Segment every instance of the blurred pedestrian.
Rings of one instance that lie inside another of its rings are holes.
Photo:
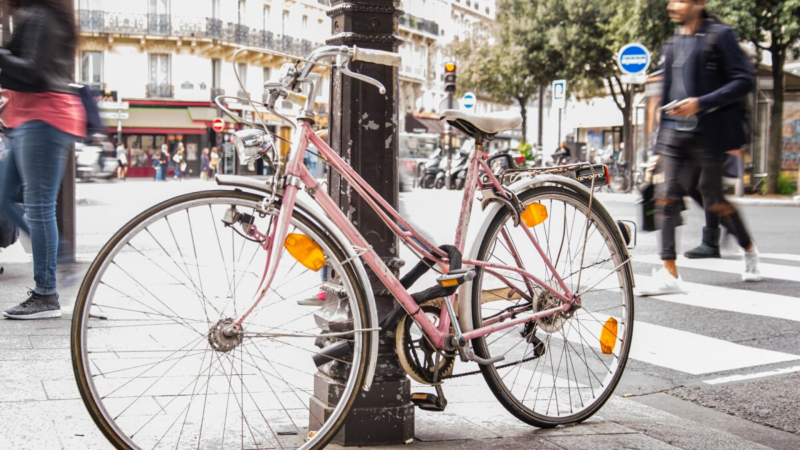
[[[149,159],[150,161],[150,165],[154,170],[154,181],[160,181],[161,176],[160,153],[154,150],[148,150]]]
[[[116,148],[118,164],[117,173],[117,178],[124,181],[126,178],[128,168],[128,164],[127,153],[125,148],[121,141],[119,142],[117,148]]]
[[[567,147],[566,142],[560,142],[560,144],[553,154],[554,165],[560,165],[569,164],[571,157],[571,150]]]
[[[181,142],[178,143],[178,148],[173,158],[174,168],[174,178],[178,180],[182,180],[186,167],[187,167],[185,159],[185,151],[184,144]]]
[[[210,169],[211,167],[210,175],[212,178],[217,175],[220,158],[217,147],[212,147],[211,151],[210,162]]]
[[[32,250],[35,287],[28,294],[28,298],[20,304],[4,312],[4,316],[13,319],[36,319],[61,317],[56,272],[59,237],[56,222],[56,200],[67,160],[72,156],[72,146],[77,139],[86,136],[87,125],[86,112],[76,90],[69,85],[73,80],[72,65],[78,39],[72,2],[65,0],[30,0],[10,2],[14,12],[14,32],[7,47],[0,49],[0,85],[9,90],[10,102],[3,119],[13,130],[11,134],[11,151],[0,164],[0,216],[9,218],[24,232],[30,235]],[[24,211],[15,204],[15,193],[23,186]]]
[[[201,165],[200,169],[201,173],[201,180],[208,180],[209,178],[210,161],[209,156],[209,148],[203,148],[201,156]]]
[[[160,166],[159,179],[161,181],[167,181],[167,175],[169,164],[171,159],[168,148],[167,144],[162,144],[160,153],[158,157]]]
[[[714,214],[733,232],[744,251],[745,267],[741,277],[746,281],[756,281],[760,279],[757,250],[735,207],[724,198],[722,191],[722,175],[725,152],[742,147],[745,141],[744,114],[739,102],[754,88],[754,78],[750,62],[740,47],[734,31],[717,20],[705,10],[705,0],[670,0],[667,7],[670,17],[678,26],[678,32],[665,46],[662,53],[665,57],[663,92],[663,112],[657,143],[657,151],[663,164],[665,188],[658,204],[663,210],[661,249],[663,268],[654,274],[653,285],[640,290],[638,295],[657,295],[683,292],[682,282],[677,269],[675,245],[675,232],[684,187],[681,181],[692,164],[697,164],[700,171],[698,187],[705,209]]]

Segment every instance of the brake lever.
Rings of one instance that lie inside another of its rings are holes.
[[[353,72],[348,68],[346,63],[339,65],[339,69],[343,75],[347,75],[358,80],[371,84],[377,87],[382,95],[386,93],[385,87],[379,81],[367,76]]]

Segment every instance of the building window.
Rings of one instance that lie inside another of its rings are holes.
[[[288,24],[290,16],[289,15],[289,11],[284,11],[282,17],[282,22],[281,33],[284,37],[286,33],[287,32],[285,32],[287,24]]]
[[[212,88],[221,88],[221,68],[222,64],[220,59],[212,59]]]
[[[307,31],[308,27],[308,16],[304,15],[302,17],[302,27],[303,31]]]
[[[263,70],[263,80],[265,84],[271,80],[271,68],[267,67],[264,67]]]
[[[246,13],[246,0],[239,0],[238,5],[238,23],[241,25],[244,21],[244,20]]]
[[[220,7],[221,0],[212,0],[212,18],[215,19],[219,19],[221,15],[221,5]]]
[[[170,67],[170,54],[149,54],[149,74],[148,97],[157,97],[168,98],[172,97],[172,91]]]
[[[81,82],[84,84],[90,85],[96,88],[102,88],[102,53],[97,51],[89,51],[81,53]]]
[[[269,5],[265,5],[263,11],[263,30],[266,31],[269,29],[270,22],[271,16],[271,9]]]
[[[240,89],[243,89],[237,94],[240,96],[244,96],[244,92],[247,91],[247,63],[237,63],[237,71],[239,79],[241,83]]]

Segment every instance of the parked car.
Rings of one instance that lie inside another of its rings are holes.
[[[76,171],[76,178],[86,181],[98,179],[113,179],[119,165],[113,145],[107,141],[89,141],[75,143]]]

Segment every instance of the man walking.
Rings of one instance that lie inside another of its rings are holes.
[[[672,21],[678,25],[677,33],[664,48],[665,61],[662,118],[657,143],[657,151],[663,163],[665,186],[663,198],[659,199],[659,205],[663,210],[661,249],[663,268],[654,274],[654,285],[640,290],[638,295],[657,295],[683,292],[676,262],[675,231],[680,211],[683,172],[696,163],[700,171],[698,186],[706,210],[716,215],[736,237],[739,244],[744,250],[745,268],[742,276],[744,281],[756,281],[760,279],[757,250],[736,210],[722,195],[722,177],[725,152],[742,147],[745,142],[741,101],[753,88],[754,80],[750,64],[740,47],[732,29],[712,18],[705,9],[705,0],[669,0],[667,8]]]

